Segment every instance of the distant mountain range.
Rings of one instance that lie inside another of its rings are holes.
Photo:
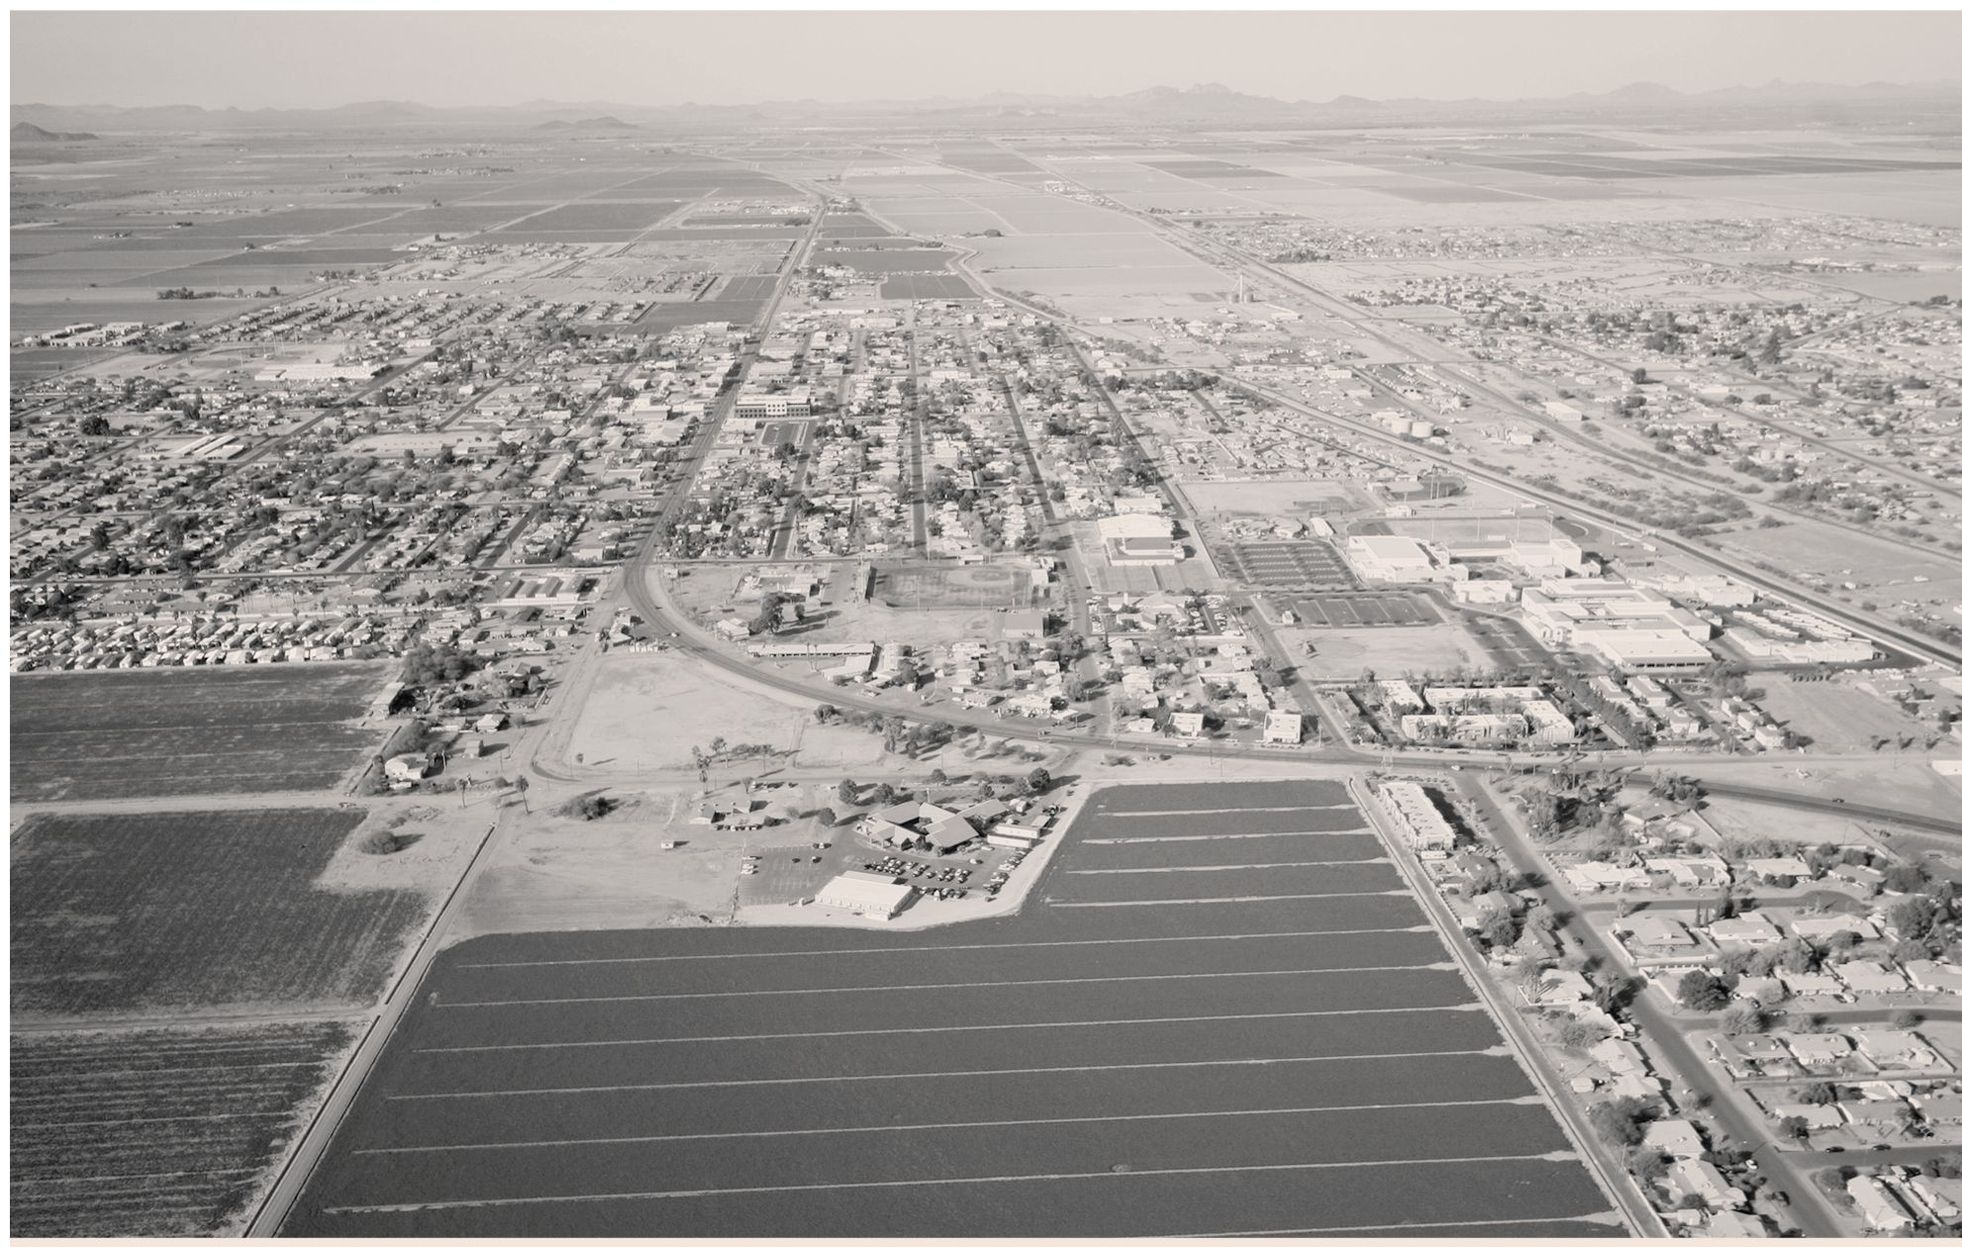
[[[709,130],[765,124],[857,123],[883,119],[937,126],[1059,122],[1182,124],[1293,127],[1422,123],[1485,124],[1505,121],[1598,123],[1619,115],[1672,124],[1750,119],[1850,123],[1891,115],[1942,123],[1940,133],[1955,133],[1962,106],[1962,79],[1931,83],[1799,84],[1779,82],[1690,93],[1654,83],[1634,83],[1601,93],[1526,100],[1370,99],[1347,95],[1324,101],[1283,101],[1209,83],[1185,88],[1158,86],[1117,96],[1091,97],[997,93],[973,99],[878,100],[847,103],[794,100],[741,105],[686,104],[655,106],[537,100],[510,106],[438,107],[403,101],[368,101],[321,109],[208,109],[188,104],[138,107],[26,104],[12,105],[16,142],[73,139],[79,132],[238,131],[444,127],[522,128],[553,132],[625,135],[640,130]]]
[[[535,128],[544,130],[625,131],[637,131],[640,127],[608,115],[570,121],[555,119],[539,123]]]
[[[96,140],[97,134],[85,132],[62,132],[48,130],[29,122],[16,122],[10,129],[10,140],[15,143],[40,143]]]

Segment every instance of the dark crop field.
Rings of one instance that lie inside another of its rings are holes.
[[[379,734],[356,723],[383,686],[383,663],[66,672],[11,677],[12,795],[21,801],[324,789],[333,786],[377,745]]]
[[[880,290],[881,299],[971,299],[980,297],[964,277],[950,273],[896,274],[883,281]]]
[[[416,891],[345,892],[316,889],[313,881],[363,818],[361,813],[330,808],[109,815],[34,815],[13,836],[10,854],[11,1004],[15,1013],[70,1016],[251,1004],[367,1004],[377,995],[404,936],[425,915],[426,899]]]
[[[10,1043],[10,1211],[12,1232],[24,1236],[209,1236],[232,1230],[295,1131],[298,1112],[324,1084],[351,1035],[340,1023],[14,1035]]]
[[[1620,1235],[1604,1200],[1409,894],[1337,784],[1308,781],[1119,788],[1092,800],[1024,913],[931,931],[729,928],[487,937],[444,953],[284,1230],[301,1235],[992,1236],[1374,1233]]]

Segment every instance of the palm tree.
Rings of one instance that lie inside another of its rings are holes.
[[[529,814],[528,791],[530,785],[527,777],[520,775],[515,781],[515,787],[524,805],[525,810]]]

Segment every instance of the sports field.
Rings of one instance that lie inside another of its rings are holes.
[[[11,677],[12,795],[22,801],[323,789],[336,784],[376,746],[380,736],[357,722],[380,690],[386,667],[378,662],[41,674]]]
[[[1261,1234],[1620,1235],[1620,1226],[1339,783],[1296,781],[1124,787],[1091,800],[1029,909],[1004,920],[918,932],[735,928],[488,937],[445,952],[284,1230],[303,1235],[1012,1236]]]

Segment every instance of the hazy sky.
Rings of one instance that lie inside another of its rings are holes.
[[[1609,90],[1639,80],[1694,90],[1769,81],[1909,82],[1962,76],[1962,13],[1589,13],[795,12],[41,13],[16,11],[11,15],[13,103],[310,107],[389,98],[441,105],[518,103],[538,99],[654,104],[974,96],[994,91],[1099,95],[1208,82],[1289,100],[1343,95],[1513,98]]]

